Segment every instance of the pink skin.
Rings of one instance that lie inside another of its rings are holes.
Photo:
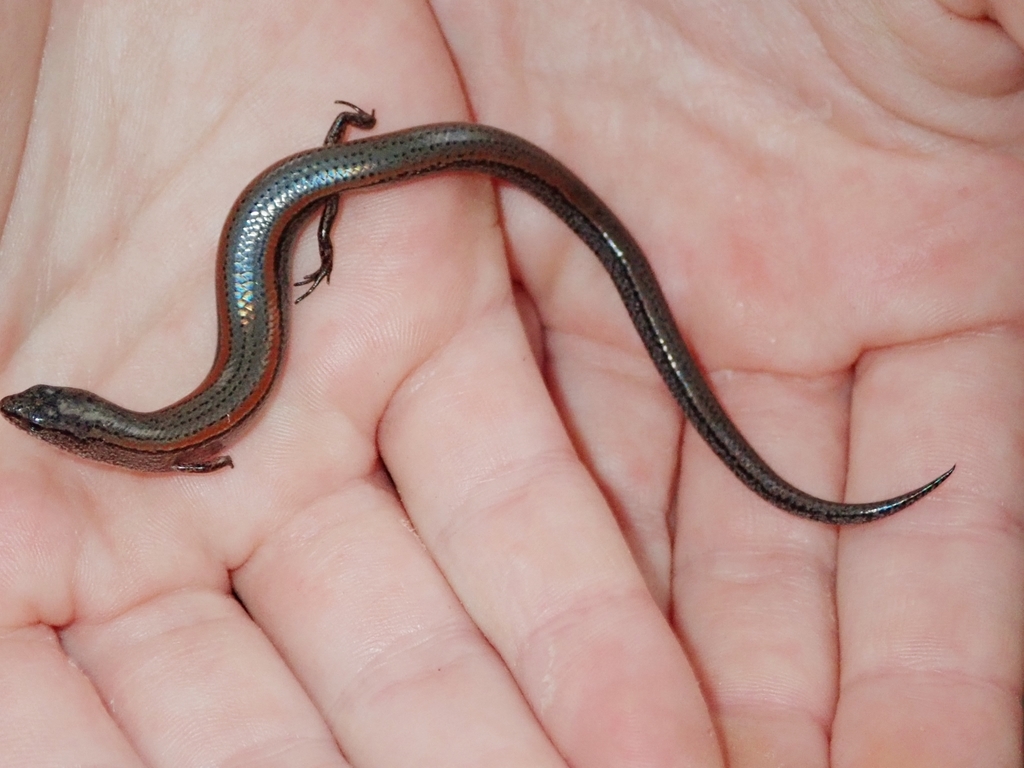
[[[560,223],[523,195],[472,177],[430,180],[343,200],[333,281],[294,312],[293,344],[281,385],[257,426],[232,451],[236,469],[205,477],[150,477],[87,463],[0,427],[0,765],[376,765],[687,766],[1019,766],[1024,625],[1024,338],[1024,8],[1018,3],[790,3],[435,2],[431,8],[398,0],[237,6],[40,5],[11,2],[0,18],[0,69],[6,88],[0,184],[1,393],[42,381],[81,386],[140,410],[168,403],[200,381],[214,354],[213,258],[222,221],[239,190],[271,161],[319,141],[340,97],[377,110],[380,130],[467,117],[519,132],[569,164],[621,215],[651,257],[679,321],[732,416],[767,460],[808,492],[855,501],[892,495],[956,462],[957,474],[932,497],[884,522],[842,531],[778,513],[741,486],[681,422],[598,264]],[[316,262],[310,236],[300,243],[298,275]]]

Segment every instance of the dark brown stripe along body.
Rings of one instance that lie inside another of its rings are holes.
[[[82,390],[39,385],[0,402],[4,415],[19,427],[82,456],[145,471],[209,471],[231,464],[220,452],[264,404],[281,367],[289,308],[292,241],[301,222],[324,198],[342,192],[445,171],[471,171],[496,177],[527,191],[563,220],[595,253],[609,273],[648,352],[682,410],[712,449],[743,483],[777,507],[808,518],[833,523],[869,521],[904,508],[937,487],[952,470],[916,490],[879,503],[841,504],[812,497],[786,483],[761,459],[726,416],[682,340],[648,262],[632,236],[604,203],[570,171],[541,149],[509,133],[488,126],[455,123],[424,126],[302,152],[273,165],[247,187],[232,210],[222,234],[218,270],[219,343],[213,368],[197,390],[179,402],[152,413],[130,412]]]

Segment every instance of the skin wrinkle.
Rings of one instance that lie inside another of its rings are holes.
[[[1004,102],[1024,117],[1024,96],[1020,93],[1024,78],[1024,54],[998,28],[982,23],[977,29],[998,43],[1003,52],[981,72],[963,70],[955,66],[945,70],[943,57],[928,56],[923,46],[930,40],[918,33],[930,25],[914,24],[906,3],[885,3],[881,7],[890,13],[889,18],[869,14],[857,6],[850,6],[829,0],[830,15],[826,20],[817,4],[806,2],[804,6],[832,61],[836,62],[851,84],[884,109],[895,119],[959,141],[966,139],[987,144],[1005,145],[1020,139],[1024,129],[1006,131],[1007,123],[995,118]],[[993,99],[986,92],[970,93],[984,83],[989,91],[994,78],[1001,71],[1004,84],[994,91],[1008,95]],[[877,72],[888,67],[898,74],[897,86],[885,89]],[[942,36],[931,41],[931,49],[951,39],[947,25],[944,21],[936,28]],[[856,41],[867,37],[882,42],[866,49],[857,46]],[[966,43],[987,54],[991,44],[979,49],[979,41],[969,37]],[[972,110],[977,113],[969,123],[964,119]],[[954,21],[958,23],[977,25],[977,22]],[[914,67],[906,67],[910,61],[918,62]],[[917,9],[933,6],[916,4]]]

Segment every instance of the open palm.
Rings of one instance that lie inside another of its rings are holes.
[[[1021,759],[1024,413],[1024,165],[1024,11],[1008,3],[970,20],[913,0],[869,5],[652,2],[385,2],[140,6],[12,6],[0,28],[8,101],[1,175],[2,395],[38,382],[86,387],[126,406],[148,411],[176,400],[200,382],[214,355],[214,252],[223,217],[241,188],[271,161],[320,142],[340,97],[377,111],[379,131],[441,120],[473,119],[517,132],[558,156],[605,199],[644,245],[686,335],[730,413],[765,458],[795,485],[827,498],[868,501],[901,493],[958,464],[939,493],[888,520],[842,531],[777,512],[738,483],[680,419],[600,265],[560,222],[525,195],[479,177],[451,175],[343,198],[333,280],[292,313],[290,357],[271,404],[231,454],[236,468],[207,476],[143,475],[77,460],[0,423],[0,763],[4,765],[483,766],[1016,766]],[[310,236],[298,244],[299,273],[316,262]]]

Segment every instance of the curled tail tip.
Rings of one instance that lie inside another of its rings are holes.
[[[932,481],[921,488],[916,492],[915,498],[920,498],[935,489],[949,478],[956,468],[955,464]]]
[[[866,518],[871,520],[889,516],[910,506],[929,494],[947,480],[956,468],[956,464],[928,483],[902,496],[880,505],[877,514]]]
[[[796,513],[823,522],[842,525],[865,523],[888,517],[912,505],[933,491],[945,481],[957,469],[955,465],[925,485],[902,495],[877,503],[855,504],[838,504],[826,511],[815,510],[812,514]]]

